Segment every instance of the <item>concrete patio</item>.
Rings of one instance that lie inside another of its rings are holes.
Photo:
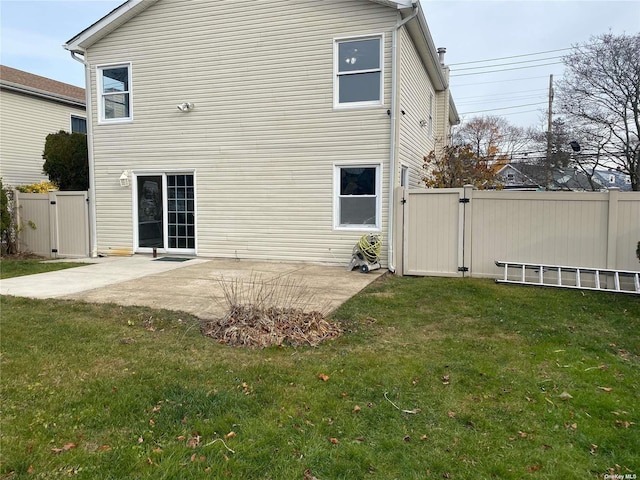
[[[54,298],[79,300],[95,303],[112,303],[128,306],[146,306],[187,312],[204,319],[219,317],[225,310],[223,281],[228,285],[233,282],[244,291],[256,288],[254,283],[276,283],[296,296],[304,294],[303,301],[309,309],[316,309],[326,312],[334,309],[385,273],[384,269],[363,274],[356,270],[350,272],[341,267],[301,264],[194,258],[179,261],[142,255],[135,255],[130,257],[110,257],[93,259],[67,260],[91,263],[90,265],[58,271],[8,279],[0,281],[0,294],[34,298]]]

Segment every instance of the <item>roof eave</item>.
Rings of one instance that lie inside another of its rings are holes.
[[[75,36],[66,42],[63,47],[72,52],[84,53],[88,47],[94,44],[138,14],[156,3],[159,0],[127,0],[127,1]]]
[[[371,0],[372,2],[398,9],[407,8],[411,8],[413,3],[417,3],[417,0]]]
[[[61,95],[51,92],[10,82],[4,80],[0,80],[0,88],[15,92],[34,96],[83,108],[86,108],[86,102],[69,96]]]
[[[442,91],[448,89],[448,82],[442,66],[439,61],[438,53],[426,21],[422,8],[418,2],[417,6],[418,10],[416,17],[407,23],[406,27],[413,40],[416,47],[436,91]],[[403,16],[411,15],[413,9],[409,10],[401,9]]]

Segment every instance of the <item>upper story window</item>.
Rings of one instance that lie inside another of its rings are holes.
[[[383,36],[361,38],[336,40],[334,51],[334,106],[338,107],[383,105]]]
[[[71,117],[71,133],[78,133],[87,134],[87,125],[86,118],[73,115]]]
[[[98,67],[98,93],[100,122],[105,123],[128,121],[132,120],[131,95],[131,64]]]

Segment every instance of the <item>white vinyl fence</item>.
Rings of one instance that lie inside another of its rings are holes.
[[[396,198],[402,199],[397,205],[396,218],[403,219],[402,228],[396,234],[396,264],[399,275],[417,275],[468,276],[498,278],[502,271],[494,262],[499,261],[638,271],[640,266],[635,253],[640,236],[640,192],[620,192],[615,189],[607,192],[538,192],[480,191],[467,187],[458,189],[398,189]]]
[[[17,208],[18,232],[18,248],[23,252],[28,252],[50,258],[67,257],[85,257],[90,255],[89,236],[89,213],[87,192],[51,192],[47,194],[39,194],[15,192],[15,199]]]

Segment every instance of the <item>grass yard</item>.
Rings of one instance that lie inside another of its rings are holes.
[[[43,259],[31,258],[20,258],[2,257],[0,260],[0,279],[4,279],[21,276],[60,270],[87,265],[86,263],[70,262],[45,263]]]
[[[386,277],[340,307],[334,316],[346,328],[344,336],[315,348],[246,350],[223,346],[201,336],[196,320],[185,314],[147,309],[3,297],[1,333],[0,478],[163,479],[445,479],[604,479],[605,474],[640,475],[640,298],[604,293],[496,285],[488,280]]]

